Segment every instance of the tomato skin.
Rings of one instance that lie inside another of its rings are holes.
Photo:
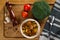
[[[28,12],[23,11],[22,13],[22,17],[25,18],[29,17],[28,16]]]
[[[29,4],[25,4],[24,6],[24,10],[27,11],[29,11],[31,9],[31,5]]]

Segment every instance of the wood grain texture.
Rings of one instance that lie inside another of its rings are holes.
[[[41,1],[39,0],[9,0],[11,4],[24,4],[28,3],[32,4],[37,1]],[[50,4],[54,4],[55,0],[45,0]]]
[[[4,31],[3,33],[3,25],[4,27],[3,22],[4,16],[3,18],[4,13],[3,9],[5,5],[6,1],[7,0],[0,0],[0,40],[28,40],[30,39],[22,38],[5,38],[3,35]],[[20,2],[17,2],[11,1],[11,3],[16,4],[20,4]],[[45,28],[43,27],[46,21],[45,19],[44,23],[41,24],[43,28],[41,29]],[[54,4],[55,0],[53,2],[51,1],[50,0],[50,4]],[[50,5],[51,9],[53,6],[54,5]],[[38,40],[38,38],[34,39],[37,40]],[[49,0],[47,0],[47,1],[48,1]],[[33,3],[33,2],[32,1],[32,3]],[[17,16],[17,15],[16,14],[16,16]],[[41,31],[42,33],[42,30]],[[33,40],[33,39],[32,38],[32,40]]]

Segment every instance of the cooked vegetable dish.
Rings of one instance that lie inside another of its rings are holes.
[[[22,29],[24,34],[28,36],[32,36],[36,35],[38,28],[37,23],[34,21],[27,21],[27,22],[23,24]]]

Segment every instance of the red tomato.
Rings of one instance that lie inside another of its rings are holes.
[[[28,13],[24,11],[23,13],[22,11],[22,16],[23,18],[27,18],[28,14]]]
[[[29,11],[31,9],[31,5],[27,4],[24,5],[24,10],[27,11]]]

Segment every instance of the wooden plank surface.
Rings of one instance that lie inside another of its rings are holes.
[[[24,4],[28,3],[32,4],[37,1],[41,1],[39,0],[9,0],[11,4]],[[50,4],[54,4],[55,0],[45,0]]]
[[[3,25],[4,27],[3,22],[3,18],[4,20],[3,14],[4,16],[3,7],[5,6],[6,0],[0,0],[0,40],[28,40],[30,39],[22,38],[5,38],[3,35],[4,31],[3,33]],[[13,3],[16,3],[12,1],[10,1]],[[37,40],[38,40],[38,38],[34,39]],[[54,5],[49,6],[52,7]],[[43,27],[44,24],[42,23],[43,24],[42,27]],[[55,2],[50,2],[53,3]],[[17,4],[18,4],[18,3],[17,2]],[[44,28],[42,28],[42,29],[43,29]],[[41,29],[41,31],[42,31],[42,30]],[[33,40],[33,39],[32,38],[32,40]]]

